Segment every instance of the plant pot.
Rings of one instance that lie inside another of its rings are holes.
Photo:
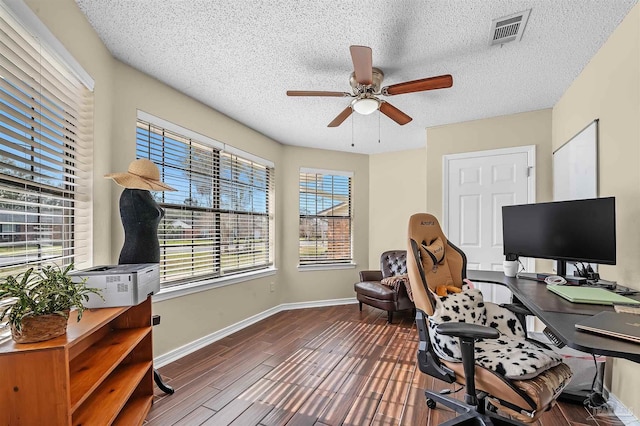
[[[25,316],[22,320],[22,327],[18,331],[12,324],[11,328],[13,340],[17,343],[33,343],[52,339],[66,333],[67,322],[69,315],[69,310],[65,310],[62,314],[53,314],[34,316]]]

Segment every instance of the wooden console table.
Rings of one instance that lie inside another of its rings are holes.
[[[28,344],[19,344],[9,341],[0,345],[0,425],[33,425],[37,424],[58,425],[139,425],[143,423],[152,404],[153,390],[151,299],[145,301],[133,307],[86,310],[81,321],[77,323],[75,312],[71,312],[66,335],[48,341]]]

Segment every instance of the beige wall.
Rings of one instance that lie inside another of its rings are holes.
[[[442,222],[442,160],[443,155],[480,151],[519,146],[536,145],[536,202],[552,200],[551,137],[551,109],[542,110],[436,127],[427,129],[427,210],[434,215]]]
[[[426,169],[426,151],[424,147],[420,149],[371,155],[369,159],[369,197],[370,201],[369,210],[369,249],[368,266],[364,265],[362,269],[380,269],[380,254],[387,250],[406,249],[407,229],[409,217],[414,213],[426,211],[427,182]]]
[[[637,222],[640,215],[640,53],[640,5],[636,5],[554,107],[552,137],[555,150],[593,120],[599,118],[599,178],[600,196],[616,196],[617,262],[616,266],[603,266],[599,269],[603,277],[639,289],[638,270],[640,255],[640,227]],[[640,412],[640,364],[617,359],[612,362],[611,390],[637,417]]]

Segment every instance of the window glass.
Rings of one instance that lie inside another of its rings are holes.
[[[351,230],[352,225],[351,198],[351,175],[344,173],[337,174],[303,169],[300,174],[299,187],[299,211],[300,215],[299,230],[299,256],[301,265],[348,263],[352,263]]]

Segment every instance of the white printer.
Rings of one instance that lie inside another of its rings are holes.
[[[98,288],[105,300],[94,294],[89,294],[89,300],[83,304],[87,308],[119,307],[136,305],[144,301],[149,295],[158,293],[160,289],[159,276],[159,265],[155,263],[148,263],[144,264],[130,264],[98,266],[83,270],[73,271],[70,275],[73,282],[80,282],[86,278],[86,287]]]

